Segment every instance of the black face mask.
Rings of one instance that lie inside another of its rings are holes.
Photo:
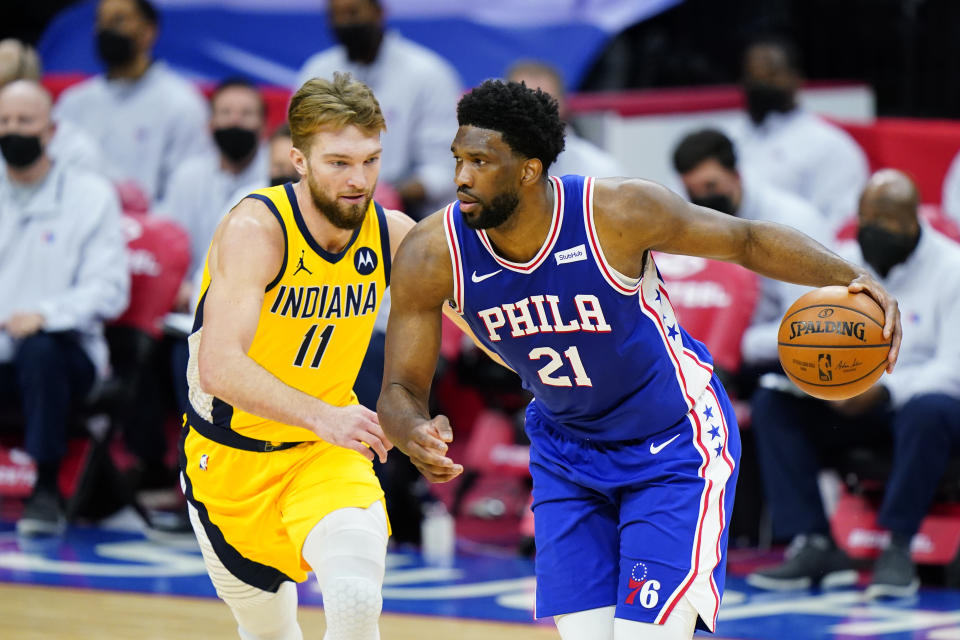
[[[250,156],[255,150],[257,143],[257,131],[235,126],[215,129],[213,133],[214,140],[221,152],[229,159],[233,161],[240,161]]]
[[[712,209],[730,215],[736,215],[735,207],[731,198],[724,194],[714,194],[698,198],[690,198],[691,203],[695,205]]]
[[[354,62],[369,63],[375,59],[379,48],[382,36],[382,29],[377,23],[372,22],[368,23],[356,23],[333,27],[333,31],[336,38],[346,49],[348,59]]]
[[[270,186],[277,186],[282,185],[288,183],[297,183],[300,179],[300,175],[287,175],[283,176],[278,176],[270,178]]]
[[[134,59],[135,54],[134,41],[132,37],[110,29],[102,29],[96,33],[96,46],[100,58],[108,68],[123,67]]]
[[[770,112],[784,113],[790,111],[794,106],[792,93],[788,90],[766,84],[746,84],[744,88],[745,97],[748,114],[751,120],[758,125],[762,123]]]
[[[18,169],[29,167],[39,159],[43,151],[39,136],[26,136],[15,134],[7,134],[0,137],[0,152],[8,165]]]
[[[906,261],[916,247],[919,241],[919,233],[914,237],[894,233],[880,227],[871,225],[864,225],[859,228],[857,237],[864,259],[881,277],[885,278],[893,267]]]

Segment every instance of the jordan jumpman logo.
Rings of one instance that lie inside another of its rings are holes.
[[[301,256],[298,262],[298,266],[292,275],[296,275],[298,273],[302,270],[307,272],[308,274],[312,275],[312,271],[307,268],[304,263],[304,250],[301,250]]]

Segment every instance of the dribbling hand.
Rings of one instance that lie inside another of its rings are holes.
[[[400,447],[407,455],[420,472],[431,482],[436,483],[448,482],[463,472],[463,466],[455,463],[445,455],[448,449],[448,443],[453,441],[453,432],[448,419],[444,416],[436,416],[432,420],[421,422],[409,432],[409,436],[406,442]]]
[[[852,280],[848,287],[849,293],[857,293],[864,292],[874,299],[884,311],[885,319],[883,334],[884,338],[891,340],[891,345],[886,369],[887,373],[892,373],[898,357],[902,335],[902,331],[900,313],[897,301],[876,279],[866,273]]]
[[[380,427],[377,414],[361,405],[350,405],[342,407],[332,407],[320,417],[319,423],[311,428],[321,439],[332,444],[355,451],[365,456],[369,460],[373,460],[375,453],[382,464],[386,461],[388,452],[393,446]]]

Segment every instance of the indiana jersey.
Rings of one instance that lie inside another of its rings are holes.
[[[251,358],[285,383],[337,407],[357,403],[353,385],[369,344],[379,306],[389,281],[390,267],[389,236],[384,212],[380,205],[371,202],[362,225],[355,231],[344,249],[335,254],[323,249],[310,234],[299,208],[292,184],[258,190],[248,196],[264,203],[280,223],[285,236],[286,252],[280,271],[266,289],[256,332],[248,353]],[[197,355],[203,328],[204,300],[211,281],[208,263],[204,270],[200,299],[191,336],[188,375],[191,405],[198,416],[215,426],[233,430],[247,437],[274,442],[291,442],[317,440],[317,435],[303,428],[279,423],[249,413],[203,391],[199,384]]]
[[[498,255],[485,232],[467,227],[456,201],[444,211],[444,226],[454,272],[454,304],[480,340],[515,370],[535,397],[534,404],[547,421],[577,437],[608,441],[638,439],[662,431],[685,417],[711,380],[713,365],[706,348],[680,328],[665,287],[649,252],[645,256],[641,277],[635,281],[615,271],[607,261],[600,246],[593,217],[593,178],[572,175],[550,178],[556,207],[544,245],[528,263],[515,263]]]

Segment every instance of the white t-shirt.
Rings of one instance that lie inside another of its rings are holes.
[[[760,126],[756,126],[745,117],[730,132],[737,149],[739,167],[745,172],[755,175],[769,184],[800,196],[821,212],[830,227],[831,235],[856,213],[859,197],[868,177],[869,166],[865,154],[847,133],[810,112],[797,108],[790,113],[770,113]]]
[[[942,204],[942,208],[943,212],[959,225],[960,223],[960,152],[954,158],[950,166],[943,183]]]
[[[858,242],[848,242],[839,248],[840,255],[869,269],[898,301],[903,329],[903,337],[898,361],[893,374],[885,374],[879,381],[889,389],[893,406],[898,409],[914,396],[926,393],[944,393],[960,399],[960,342],[956,338],[956,329],[960,312],[960,246],[925,223],[921,223],[921,238],[914,251],[904,263],[894,266],[885,278],[879,278],[864,261]]]
[[[180,224],[190,236],[191,264],[188,274],[201,267],[217,226],[223,217],[248,191],[235,200],[231,201],[241,188],[254,184],[266,186],[268,182],[268,148],[262,145],[251,162],[241,173],[233,173],[222,168],[219,154],[207,154],[190,158],[179,165],[170,178],[166,197],[157,208],[159,212]]]
[[[623,176],[624,172],[615,158],[608,152],[588,141],[578,136],[568,126],[565,138],[565,147],[553,165],[548,169],[551,174],[559,176],[574,174],[601,177]]]
[[[199,91],[189,82],[172,71],[162,62],[156,60],[139,80],[109,80],[102,75],[91,78],[64,91],[55,108],[56,119],[69,121],[84,130],[98,141],[105,161],[104,172],[112,181],[132,180],[138,183],[152,201],[162,200],[168,180],[176,167],[191,156],[212,150],[212,144],[208,129],[208,106]]]
[[[457,131],[456,107],[460,94],[461,82],[454,68],[439,55],[393,32],[386,32],[375,62],[369,65],[362,65],[348,60],[344,48],[338,45],[316,54],[307,60],[299,74],[298,87],[313,77],[332,79],[334,71],[345,71],[371,88],[381,107],[388,128],[381,138],[383,146],[380,179],[395,185],[415,176],[425,186],[431,208],[438,208],[454,198],[454,166],[450,145]]]
[[[738,216],[744,219],[771,222],[786,225],[798,230],[829,248],[831,239],[827,234],[819,212],[811,205],[795,195],[767,184],[755,177],[743,175],[743,193]],[[809,291],[808,287],[765,277],[760,277],[760,294],[749,326],[741,339],[741,352],[744,363],[758,365],[777,361],[777,334],[782,317],[797,298]]]

